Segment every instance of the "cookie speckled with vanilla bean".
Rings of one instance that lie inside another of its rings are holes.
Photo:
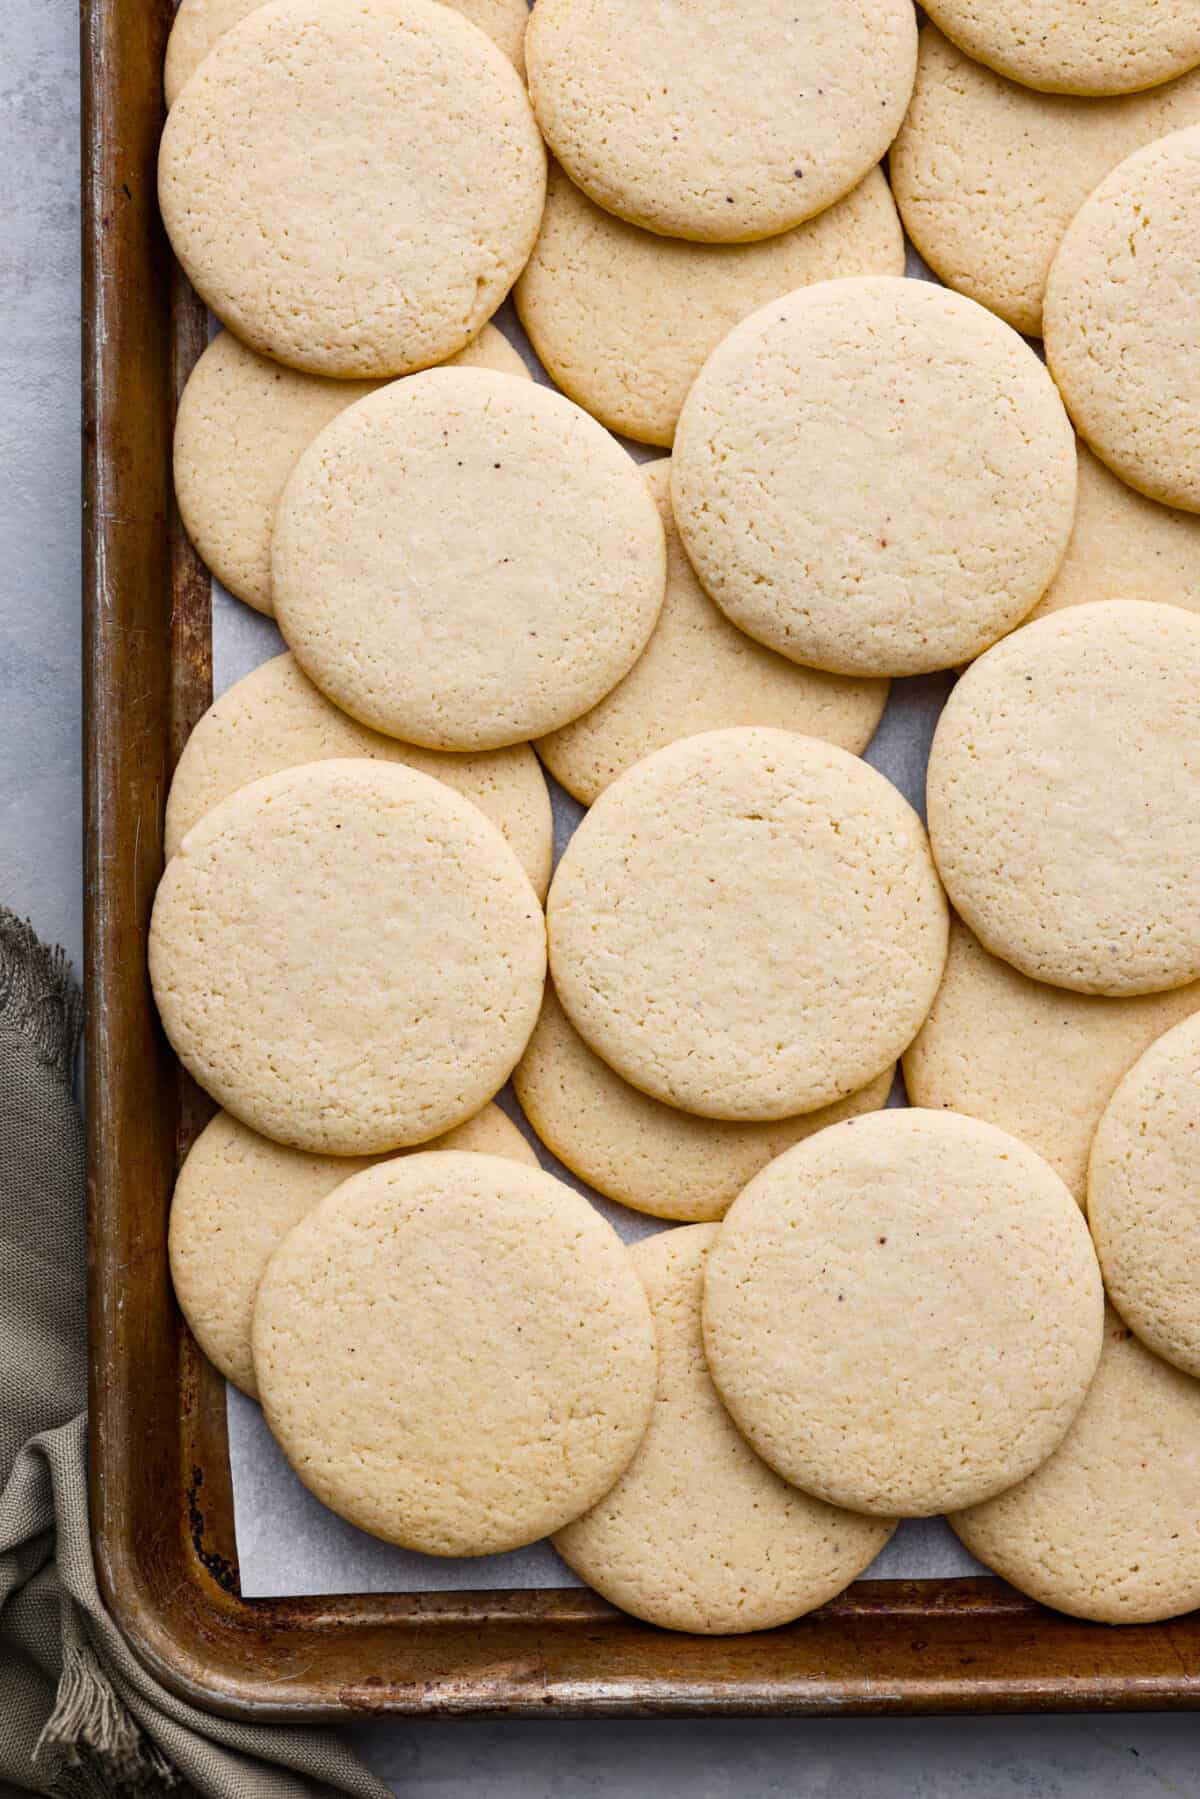
[[[376,729],[438,750],[490,750],[540,735],[587,711],[628,673],[650,636],[662,604],[667,571],[663,526],[640,469],[603,427],[570,401],[546,388],[479,369],[436,369],[386,387],[341,414],[303,453],[281,499],[271,553],[276,609],[282,633],[305,671],[336,704]]]
[[[718,0],[648,7],[639,0],[538,0],[526,36],[530,94],[545,138],[572,180],[604,209],[663,236],[732,243],[768,237],[811,217],[848,193],[879,160],[897,131],[912,87],[916,47],[915,14],[907,0],[746,0],[734,18]]]
[[[181,395],[174,437],[174,476],[176,496],[185,528],[203,561],[233,594],[267,615],[273,612],[270,570],[270,545],[279,498],[300,454],[324,426],[357,400],[374,391],[380,383],[348,381],[301,373],[249,349],[229,332],[219,333],[198,360]],[[455,366],[482,367],[529,378],[524,362],[495,326],[488,324],[474,341],[448,361]]]
[[[704,1340],[713,1382],[753,1447],[786,1479],[833,1504],[884,1515],[928,1515],[982,1501],[1028,1475],[1056,1449],[1083,1402],[1101,1350],[1103,1295],[1099,1269],[1082,1213],[1058,1177],[1034,1152],[995,1127],[949,1113],[912,1110],[880,1113],[838,1124],[781,1155],[748,1185],[723,1222],[704,1277]]]

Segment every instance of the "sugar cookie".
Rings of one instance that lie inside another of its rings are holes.
[[[165,856],[172,857],[193,825],[230,793],[280,769],[336,758],[359,757],[403,763],[448,784],[476,804],[503,835],[527,873],[540,901],[546,897],[553,857],[553,818],[546,784],[533,751],[525,744],[478,754],[445,755],[385,737],[356,722],[324,698],[288,653],[260,665],[218,698],[193,729],[177,765],[167,799],[164,838]]]
[[[270,572],[270,544],[279,497],[299,456],[320,430],[348,406],[380,386],[378,382],[341,381],[288,368],[244,346],[229,332],[220,332],[197,361],[179,402],[174,439],[174,487],[184,526],[199,555],[230,592],[265,614],[273,613]],[[495,327],[489,323],[474,341],[448,361],[454,366],[484,367],[529,378],[523,359]]]
[[[371,1164],[371,1159],[317,1156],[281,1147],[222,1112],[216,1115],[196,1140],[182,1166],[172,1198],[168,1239],[172,1280],[177,1300],[201,1349],[222,1373],[251,1397],[258,1397],[251,1351],[251,1322],[255,1295],[269,1257],[290,1230],[339,1184]],[[497,1106],[489,1104],[477,1115],[422,1149],[451,1149],[502,1156],[537,1168],[537,1157],[523,1135]]]
[[[894,1531],[893,1521],[848,1514],[796,1490],[764,1464],[740,1435],[712,1385],[705,1360],[701,1324],[704,1264],[718,1230],[703,1224],[663,1233],[635,1245],[630,1254],[648,1294],[658,1336],[658,1392],[646,1435],[626,1473],[595,1507],[555,1536],[555,1546],[571,1568],[606,1598],[638,1617],[667,1628],[710,1634],[730,1634],[771,1628],[811,1611],[840,1592],[869,1565]]]
[[[760,239],[788,229],[839,200],[879,161],[899,126],[912,88],[916,50],[915,14],[906,0],[744,0],[732,32],[728,10],[716,0],[649,8],[634,0],[539,0],[526,35],[529,89],[542,132],[567,173],[600,207],[665,236],[718,242]]]
[[[1072,95],[1101,96],[1133,92],[1153,87],[1200,63],[1200,10],[1193,0],[1165,6],[1158,0],[1102,0],[1101,5],[1078,4],[1078,0],[934,0],[925,7],[936,24],[972,58],[1031,88]]]
[[[772,1123],[741,1124],[697,1116],[666,1105],[631,1086],[588,1048],[570,1023],[548,983],[539,1020],[512,1080],[523,1110],[538,1137],[567,1168],[606,1196],[649,1215],[672,1220],[705,1221],[720,1218],[751,1177],[782,1151],[832,1123],[886,1106],[894,1072],[892,1064],[861,1090],[828,1107]]]
[[[1032,1598],[1074,1616],[1109,1623],[1149,1622],[1188,1612],[1200,1604],[1200,1513],[1196,1507],[1197,1445],[1200,1440],[1200,1384],[1151,1354],[1108,1308],[1100,1366],[1084,1403],[1057,1452],[1025,1481],[985,1503],[948,1520],[970,1552]]]
[[[1059,1179],[1035,1153],[993,1126],[949,1113],[912,1110],[873,1114],[834,1126],[780,1156],[752,1181],[731,1207],[708,1262],[704,1300],[704,1340],[715,1386],[753,1447],[785,1478],[829,1502],[872,1513],[924,1516],[983,1500],[1028,1475],[1056,1448],[1083,1400],[1100,1354],[1104,1295],[1084,1217]]]
[[[820,283],[765,306],[735,328],[705,363],[681,411],[673,460],[673,502],[683,544],[704,586],[737,626],[792,659],[845,675],[911,674],[960,665],[1018,624],[1052,580],[1069,538],[1075,499],[1075,443],[1063,405],[1039,359],[1011,328],[965,297],[921,281],[878,277]]]
[[[1075,522],[1066,554],[1053,582],[1031,614],[1030,621],[1065,607],[1112,599],[1160,601],[1200,612],[1200,516],[1153,502],[1122,482],[1080,442],[1078,449],[1078,478]]]
[[[1193,984],[1164,993],[1117,999],[1069,992],[1034,981],[988,953],[960,920],[953,918],[945,973],[927,1020],[903,1056],[905,1087],[913,1106],[950,1109],[999,1126],[1038,1152],[1056,1171],[1081,1205],[1085,1202],[1088,1158],[1097,1123],[1121,1076],[1162,1032],[1200,1009],[1200,985]]]
[[[220,37],[259,6],[264,0],[180,0],[167,44],[164,68],[164,90],[167,107],[172,106],[181,89]],[[486,33],[521,73],[524,67],[523,43],[528,14],[526,0],[444,0]]]
[[[164,95],[167,107],[171,107],[185,84],[220,38],[262,4],[264,0],[179,0],[168,39],[164,61]]]
[[[1200,618],[1180,608],[1133,601],[1111,601],[1064,609],[1027,626],[982,656],[959,680],[938,722],[929,759],[926,805],[934,854],[951,901],[984,946],[1033,978],[1081,992],[1125,996],[1179,987],[1200,978]]]
[[[1150,1349],[1194,1377],[1200,1373],[1200,1019],[1194,1016],[1175,1026],[1148,1049],[1120,1082],[1100,1121],[1091,1152],[1087,1193],[1088,1216],[1108,1292],[1121,1317]]]
[[[588,713],[538,742],[538,753],[555,778],[578,799],[589,806],[610,782],[655,749],[699,732],[737,725],[775,726],[829,741],[857,754],[865,748],[881,718],[888,694],[887,681],[851,679],[803,668],[758,644],[730,623],[702,589],[680,544],[671,509],[669,458],[648,467],[645,475],[659,508],[667,543],[667,584],[663,607],[649,643],[627,676]]]
[[[159,149],[159,207],[174,251],[193,285],[219,318],[253,348],[308,372],[345,377],[395,376],[442,361],[474,338],[508,292],[533,245],[544,201],[545,153],[522,85],[510,62],[475,26],[434,0],[269,0],[220,37],[171,107]]]
[[[903,239],[896,208],[881,170],[873,168],[849,194],[808,222],[761,242],[743,245],[704,245],[643,231],[598,207],[553,164],[541,229],[532,254],[513,292],[518,311],[538,356],[559,386],[611,429],[644,442],[670,447],[683,398],[705,359],[734,324],[768,300],[814,281],[849,275],[904,273]]]
[[[191,830],[161,879],[150,928],[150,979],[167,1034],[188,1071],[222,1106],[263,1134],[296,1148],[342,1155],[367,1154],[426,1141],[471,1118],[506,1080],[537,1020],[545,968],[544,926],[535,896],[515,856],[478,808],[443,783],[399,764],[363,760],[321,761],[267,776],[223,800]]]
[[[474,1555],[516,1548],[561,1527],[595,1503],[624,1472],[645,1433],[655,1395],[655,1332],[646,1296],[623,1243],[588,1202],[548,1174],[493,1157],[445,1153],[395,1159],[351,1178],[308,1214],[274,1253],[260,1287],[253,1318],[253,1354],[265,1416],[295,1471],[316,1496],[359,1527],[411,1549],[442,1555]]]
[[[890,179],[906,229],[926,263],[952,287],[981,302],[1024,334],[1041,335],[1044,288],[1053,256],[1071,220],[1090,192],[1126,154],[1171,130],[1200,121],[1200,71],[1144,93],[1099,101],[1041,93],[1008,80],[966,56],[931,25],[920,33],[917,82],[905,121],[889,154]]]
[[[1165,504],[1200,512],[1200,330],[1200,126],[1192,126],[1133,152],[1102,181],[1077,212],[1054,258],[1046,289],[1044,331],[1047,361],[1079,432],[1103,461],[1134,488]]]
[[[603,428],[561,394],[479,369],[437,369],[380,390],[336,418],[302,454],[281,498],[271,554],[279,628],[306,672],[337,705],[378,730],[440,750],[493,749],[549,731],[588,710],[626,674],[646,644],[661,606],[666,579],[663,525],[637,464]]]
[[[705,1116],[745,1121],[782,1119],[829,1104],[861,1088],[892,1062],[924,1022],[946,958],[947,913],[920,821],[895,788],[872,768],[834,746],[783,731],[743,728],[702,734],[660,750],[634,766],[603,793],[574,834],[552,880],[548,910],[551,961],[558,998],[585,1042],[626,1079],[653,1097]]]

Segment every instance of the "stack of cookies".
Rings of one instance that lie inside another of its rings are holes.
[[[1148,1],[975,0],[939,0],[919,35],[911,0],[536,0],[400,0],[182,0],[167,59],[160,207],[180,264],[221,324],[181,397],[174,450],[179,511],[199,554],[234,596],[276,620],[287,650],[220,696],[186,744],[169,797],[149,969],[166,1033],[185,1067],[220,1107],[181,1168],[169,1224],[174,1288],[201,1348],[263,1411],[298,1478],[342,1518],[432,1556],[480,1556],[550,1537],[568,1566],[629,1613],[681,1631],[748,1632],[799,1618],[853,1582],[904,1518],[945,1514],[969,1550],[1028,1594],[1080,1617],[1116,1622],[1166,1618],[1200,1603],[1200,247],[1200,17]],[[864,755],[896,679],[955,672],[929,755],[926,822]],[[587,1191],[671,1226],[627,1247]],[[585,811],[558,855],[546,772]],[[511,291],[536,362],[490,321]],[[941,281],[906,279],[901,222]],[[672,452],[643,468],[616,435]]]

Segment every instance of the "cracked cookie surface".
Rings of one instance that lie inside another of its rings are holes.
[[[361,379],[402,374],[443,361],[473,339],[503,300],[533,247],[545,198],[545,152],[523,85],[502,51],[448,6],[425,0],[268,0],[220,38],[175,101],[163,130],[158,165],[159,206],[174,251],[197,292],[236,336],[265,354],[312,373]]]

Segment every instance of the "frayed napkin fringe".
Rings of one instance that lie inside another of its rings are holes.
[[[131,1799],[150,1799],[178,1788],[178,1775],[154,1745],[147,1739],[112,1688],[87,1641],[68,1635],[62,1674],[53,1711],[37,1744],[34,1762],[52,1768],[51,1791],[55,1799],[107,1799],[116,1793]]]
[[[44,1066],[70,1081],[82,1018],[82,996],[72,979],[71,965],[64,949],[41,944],[29,923],[5,907],[0,907],[0,1029],[21,1035],[29,1043]]]

